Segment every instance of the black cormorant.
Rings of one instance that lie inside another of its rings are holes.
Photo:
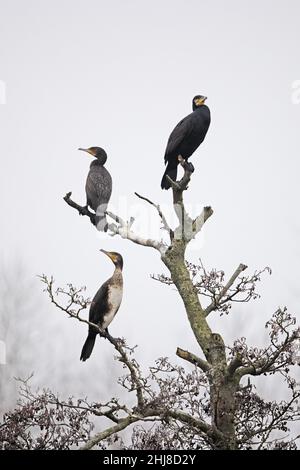
[[[169,189],[171,185],[166,176],[167,175],[175,182],[177,177],[178,156],[181,155],[186,162],[188,159],[203,141],[210,125],[210,110],[205,104],[206,96],[198,95],[193,98],[193,112],[179,122],[170,135],[165,153],[164,159],[167,166],[161,182],[161,189]]]
[[[104,166],[107,159],[107,155],[104,149],[97,147],[91,147],[87,149],[80,148],[78,149],[88,153],[97,158],[92,161],[89,172],[87,177],[85,189],[86,189],[87,205],[94,210],[96,214],[95,221],[96,228],[100,231],[107,231],[107,222],[105,213],[112,191],[112,179],[110,174]]]
[[[123,259],[119,253],[113,252],[108,252],[104,250],[100,250],[108,256],[113,261],[115,268],[113,275],[100,287],[92,301],[89,313],[89,321],[99,326],[104,332],[104,330],[108,333],[107,329],[117,312],[121,304],[123,291],[123,275],[122,277]],[[89,325],[88,336],[85,342],[81,353],[80,360],[84,361],[89,358],[92,352],[98,332],[94,327],[90,326]]]

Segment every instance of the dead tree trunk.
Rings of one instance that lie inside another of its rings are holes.
[[[207,362],[202,368],[208,377],[210,385],[211,406],[212,412],[212,425],[225,436],[216,442],[216,448],[221,449],[236,449],[237,444],[236,441],[234,421],[235,409],[235,394],[239,383],[228,374],[224,341],[219,334],[212,332],[206,320],[206,315],[200,303],[197,291],[193,284],[188,270],[185,263],[184,255],[187,241],[184,238],[180,240],[174,240],[171,246],[162,257],[162,260],[170,272],[171,278],[175,285],[183,301],[188,318],[196,339],[205,356]]]

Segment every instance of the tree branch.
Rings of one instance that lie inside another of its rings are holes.
[[[238,353],[231,361],[228,366],[227,372],[229,376],[233,376],[235,372],[237,369],[238,368],[243,365],[243,362],[241,357]]]
[[[193,234],[193,238],[200,232],[204,224],[213,213],[213,209],[209,206],[205,206],[203,209],[202,213],[195,219],[194,220],[192,224]]]
[[[121,420],[118,424],[107,429],[95,435],[94,437],[87,441],[88,442],[79,449],[81,450],[89,450],[91,449],[101,441],[123,430],[133,423],[139,421],[140,418],[131,416],[127,416],[127,417]]]
[[[197,419],[188,414],[178,410],[163,410],[159,408],[155,408],[150,407],[144,410],[139,414],[130,415],[120,420],[118,424],[98,433],[79,449],[82,450],[89,450],[103,440],[123,430],[133,423],[146,420],[150,417],[156,417],[161,420],[165,420],[171,418],[194,428],[211,438],[223,439],[224,438],[223,434],[214,427],[206,423],[202,420]]]
[[[128,222],[125,222],[123,219],[109,211],[106,211],[106,214],[115,221],[119,225],[113,224],[108,224],[108,228],[114,235],[118,235],[122,238],[127,239],[137,244],[142,246],[151,247],[157,250],[162,254],[164,254],[168,247],[162,242],[152,239],[143,237],[133,232],[131,229],[134,219],[132,219]]]
[[[224,435],[213,426],[210,425],[201,420],[197,419],[190,415],[181,411],[177,410],[176,411],[170,410],[171,411],[167,411],[166,416],[169,416],[174,419],[178,420],[183,423],[187,424],[199,430],[207,435],[207,436],[222,439],[224,439]]]
[[[280,362],[276,364],[276,362],[280,355],[284,353],[290,345],[294,343],[297,339],[298,341],[300,333],[298,329],[289,334],[288,334],[285,340],[281,345],[277,346],[277,348],[270,356],[263,365],[256,367],[255,363],[241,367],[237,368],[236,374],[239,379],[245,375],[251,375],[256,376],[261,375],[265,373],[270,373],[283,370],[289,363],[289,361]],[[263,352],[266,354],[266,351]]]
[[[221,300],[226,294],[237,278],[240,274],[242,272],[247,269],[247,266],[243,264],[240,264],[231,277],[227,283],[223,288],[219,295],[216,296],[216,297],[211,303],[205,310],[205,316],[208,316],[218,305]]]
[[[204,208],[201,214],[194,220],[190,217],[185,208],[183,200],[183,193],[188,187],[194,168],[192,164],[187,162],[179,154],[178,159],[180,164],[184,170],[184,175],[180,181],[174,182],[167,174],[167,178],[171,184],[173,195],[173,206],[179,222],[179,225],[174,232],[174,239],[181,239],[185,240],[186,244],[191,240],[199,233],[205,222],[213,213],[212,208],[208,206]]]
[[[75,202],[71,199],[72,192],[68,192],[63,198],[68,205],[78,211],[80,215],[87,216],[89,217],[92,224],[95,225],[95,214],[89,211],[88,207],[86,206],[81,206]]]
[[[172,229],[170,227],[164,215],[161,210],[160,206],[159,205],[154,203],[149,199],[135,192],[134,194],[139,198],[147,202],[151,205],[155,207],[161,219],[163,226],[164,230],[166,230],[169,234],[171,240],[171,242],[174,237],[174,233]]]
[[[120,217],[108,211],[104,213],[114,220],[117,224],[112,223],[107,225],[107,229],[111,232],[111,236],[118,235],[122,238],[127,239],[137,244],[154,248],[162,254],[167,250],[167,246],[162,242],[148,238],[144,238],[131,230],[131,226],[133,225],[134,220],[132,217],[127,223]],[[95,214],[89,211],[89,209],[85,206],[81,206],[75,202],[71,198],[71,191],[63,198],[70,207],[72,207],[78,211],[80,215],[88,216],[93,225],[95,225]],[[170,238],[172,235],[172,231],[170,228]],[[163,215],[162,216],[164,221],[167,223]],[[159,207],[152,203],[156,208]]]
[[[204,372],[208,372],[210,368],[210,366],[208,362],[187,351],[180,348],[177,348],[176,355],[182,359],[183,359],[198,367]]]
[[[182,199],[182,195],[183,191],[187,189],[191,178],[192,173],[194,172],[194,168],[192,164],[187,162],[181,155],[178,155],[178,159],[179,163],[182,167],[184,170],[184,174],[181,180],[179,181],[173,181],[167,174],[166,176],[172,187],[174,194],[174,190],[177,194],[177,198]]]
[[[179,221],[179,227],[175,231],[175,238],[179,239],[185,236],[185,231],[190,232],[192,225],[192,220],[187,213],[184,206],[183,201],[183,191],[186,190],[190,181],[191,175],[194,170],[192,165],[187,162],[179,154],[178,159],[180,164],[184,170],[184,174],[181,180],[175,183],[167,174],[167,178],[171,184],[172,188],[173,196],[173,204],[175,212]]]

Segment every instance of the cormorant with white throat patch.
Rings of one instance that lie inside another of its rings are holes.
[[[123,290],[123,278],[122,274],[123,264],[123,258],[119,253],[100,250],[104,253],[111,259],[115,266],[114,274],[100,287],[92,301],[89,313],[89,321],[99,326],[101,330],[108,332],[107,328],[110,324],[118,311],[122,300]],[[96,337],[99,332],[95,327],[89,326],[88,336],[85,342],[81,353],[80,360],[85,361],[89,358],[94,347]]]

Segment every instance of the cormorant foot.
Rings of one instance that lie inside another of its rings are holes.
[[[188,185],[187,187],[186,183],[178,182],[179,191],[180,190],[182,190],[183,191],[188,189]]]
[[[124,339],[120,338],[114,338],[113,335],[112,337],[108,331],[107,327],[101,334],[100,332],[100,336],[104,337],[104,338],[109,340],[112,344],[116,345],[117,344],[121,346],[124,345]]]
[[[107,328],[106,328],[101,335],[105,338],[110,340],[114,340],[116,339],[112,337],[109,332]]]

